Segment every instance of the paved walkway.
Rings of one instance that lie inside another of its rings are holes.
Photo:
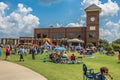
[[[9,62],[5,61],[0,61],[0,80],[48,80],[39,74],[27,68],[14,63]]]

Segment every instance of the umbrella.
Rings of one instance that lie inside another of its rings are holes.
[[[66,48],[58,46],[59,47],[54,48],[54,50],[57,50],[61,51],[66,50]]]
[[[76,50],[79,50],[83,48],[80,46],[76,46]]]

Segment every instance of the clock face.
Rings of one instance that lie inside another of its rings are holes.
[[[91,17],[90,20],[91,21],[95,21],[95,17]]]

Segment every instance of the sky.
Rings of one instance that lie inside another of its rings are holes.
[[[105,39],[110,42],[120,38],[120,4],[119,0],[0,0],[0,38],[17,38],[21,36],[25,37],[25,36],[29,37],[34,35],[34,28],[46,28],[51,26],[58,27],[79,27],[86,26],[86,14],[84,10],[86,8],[92,4],[94,4],[93,3],[102,8],[102,12],[100,14],[100,39]]]

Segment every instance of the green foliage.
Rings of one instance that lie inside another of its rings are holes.
[[[113,48],[111,44],[107,47],[108,52],[109,51],[113,50]]]
[[[119,50],[120,48],[120,44],[114,43],[112,45],[114,49],[115,50]]]
[[[114,50],[119,50],[120,48],[120,39],[118,39],[112,42],[112,47],[113,45]]]
[[[62,40],[60,44],[62,46],[63,45],[67,45],[67,40]]]
[[[92,43],[87,43],[87,45],[86,43],[87,47],[91,47],[95,45]]]
[[[108,47],[109,43],[108,41],[104,39],[100,39],[99,42],[99,47],[103,47],[105,49]]]
[[[9,40],[7,43],[10,45],[13,44],[13,40]]]
[[[112,42],[113,43],[120,44],[120,39],[118,39]]]

